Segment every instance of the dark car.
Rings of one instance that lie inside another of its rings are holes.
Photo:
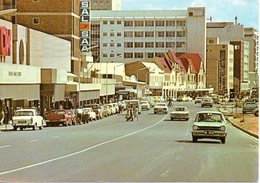
[[[253,113],[253,111],[257,108],[258,108],[257,104],[254,102],[245,102],[243,108],[243,113]]]
[[[257,106],[257,108],[253,110],[253,114],[257,117],[259,116],[259,108]]]
[[[85,112],[84,111],[82,108],[80,108],[76,110],[77,112],[76,111],[77,115],[77,122],[79,123],[83,122],[84,124],[89,122],[90,118],[89,114]]]

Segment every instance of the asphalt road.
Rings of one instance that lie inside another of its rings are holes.
[[[258,140],[242,132],[228,124],[228,134],[225,145],[218,140],[200,139],[197,143],[193,143],[190,132],[195,113],[201,110],[215,110],[210,108],[206,109],[189,102],[186,103],[176,103],[188,107],[191,113],[191,117],[189,121],[169,121],[169,115],[154,115],[152,110],[143,112],[138,121],[132,122],[125,122],[124,115],[117,115],[87,124],[67,127],[50,127],[34,131],[28,130],[20,131],[0,132],[0,182],[94,182],[164,182],[162,181],[174,182],[229,181],[227,182],[247,181],[258,181]]]

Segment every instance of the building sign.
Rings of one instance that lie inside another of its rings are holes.
[[[80,3],[80,38],[80,47],[81,53],[84,53],[89,52],[90,44],[90,30],[91,26],[90,21],[90,0],[81,0]]]
[[[7,27],[1,26],[0,27],[0,56],[10,56],[11,54],[11,30],[6,28]]]

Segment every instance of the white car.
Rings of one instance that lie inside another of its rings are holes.
[[[20,130],[23,130],[25,128],[31,128],[34,130],[37,128],[42,129],[44,124],[44,120],[42,116],[40,116],[39,112],[35,109],[21,109],[16,111],[14,116],[12,118],[12,124],[15,131],[18,129],[16,128],[20,128]]]
[[[150,105],[148,101],[140,101],[142,111],[143,109],[150,110]]]
[[[117,112],[117,111],[116,107],[112,104],[107,104],[111,110],[112,114],[116,114]]]
[[[82,111],[83,109],[83,113],[85,113],[89,114],[89,119],[90,121],[95,120],[97,119],[96,114],[93,110],[92,108],[83,108]]]
[[[156,103],[154,107],[154,114],[159,113],[159,112],[166,113],[167,115],[168,111],[168,108],[166,103],[165,103],[159,102],[161,103]]]
[[[221,112],[211,111],[200,111],[202,112],[198,112],[195,118],[192,128],[192,138],[193,142],[195,142],[199,139],[206,138],[222,140],[220,141],[224,144],[226,140],[226,134],[227,136],[226,127],[226,122],[224,117],[222,113]]]
[[[190,114],[188,108],[183,106],[175,106],[170,114],[170,116],[171,120],[178,119],[182,119],[189,120]]]
[[[212,107],[213,105],[213,101],[211,97],[203,97],[201,103],[201,107],[207,106]]]
[[[202,99],[202,97],[196,97],[195,100],[195,104],[200,103],[201,103]]]
[[[113,107],[114,108],[115,108],[116,113],[119,113],[119,107],[118,103],[112,103]]]

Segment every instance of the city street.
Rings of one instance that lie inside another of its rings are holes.
[[[192,143],[191,130],[192,122],[197,111],[206,110],[217,110],[213,108],[201,108],[199,104],[195,104],[192,102],[182,102],[173,104],[187,106],[191,112],[191,117],[189,121],[170,121],[169,115],[161,114],[153,115],[153,108],[148,111],[143,111],[139,117],[139,121],[129,122],[125,122],[124,115],[120,114],[116,115],[96,121],[93,121],[88,124],[65,127],[50,127],[35,131],[29,130],[19,131],[0,132],[0,154],[1,158],[0,169],[0,182],[25,182],[76,182],[80,181],[89,182],[148,182],[203,181],[226,181],[231,182],[244,181],[249,182],[258,180],[258,140],[237,129],[228,123],[228,132],[226,143],[222,144],[219,140],[201,139],[196,143]]]

